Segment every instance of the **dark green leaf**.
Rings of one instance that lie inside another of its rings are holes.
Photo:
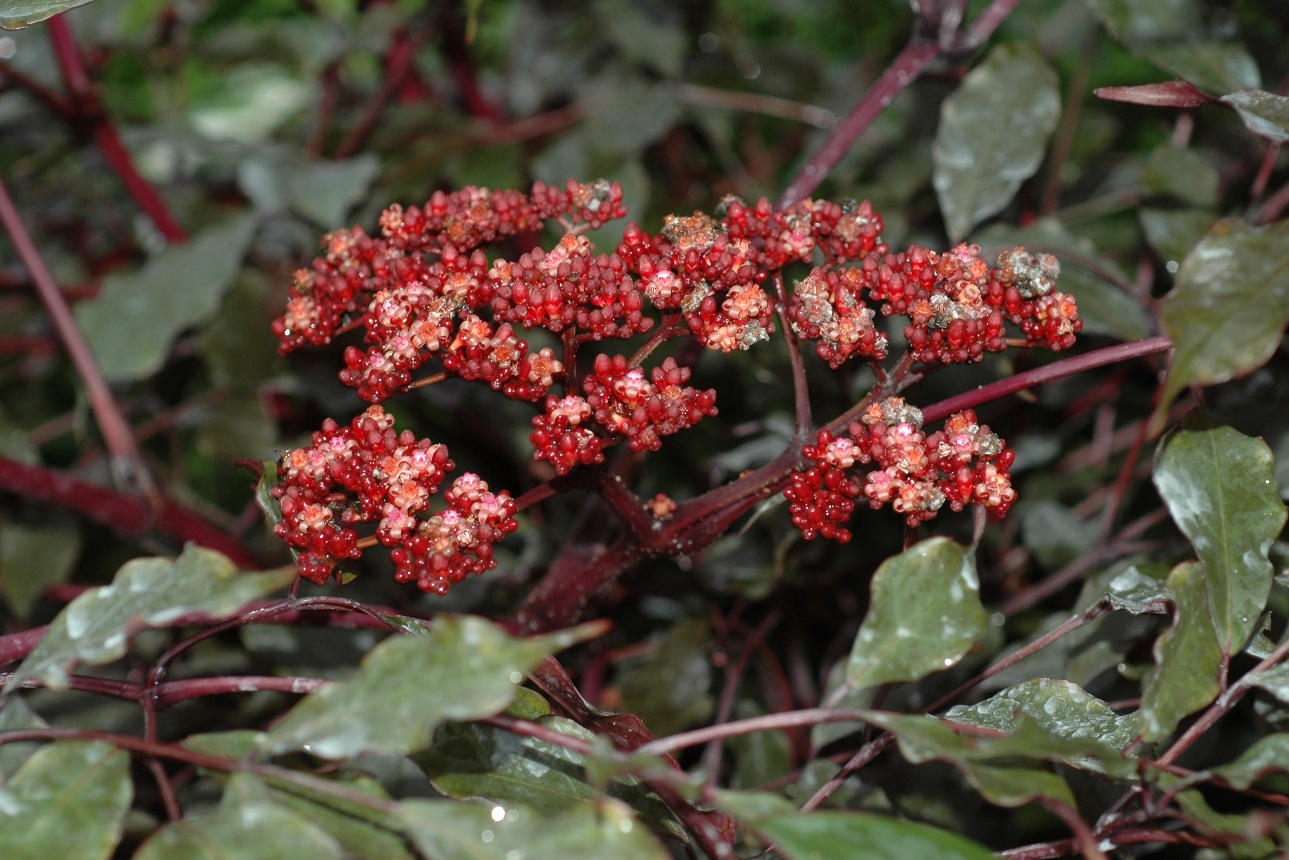
[[[103,742],[59,741],[38,749],[0,790],[0,855],[7,860],[52,860],[59,857],[80,860],[107,860],[121,837],[123,823],[132,799],[128,754]]]
[[[286,196],[293,210],[322,226],[331,229],[341,227],[349,210],[366,196],[371,185],[380,172],[380,159],[372,153],[364,153],[345,161],[328,161],[306,162],[287,170],[285,180]]]
[[[27,678],[40,678],[49,686],[61,688],[68,684],[68,672],[77,662],[101,666],[125,655],[129,638],[141,628],[166,625],[181,617],[192,615],[215,619],[233,614],[246,604],[286,586],[296,577],[293,567],[260,573],[239,574],[233,563],[219,553],[189,544],[177,559],[149,558],[131,560],[118,571],[111,586],[92,588],[72,601],[55,619],[48,632],[9,681],[8,690]]]
[[[252,755],[264,734],[253,730],[231,730],[221,732],[205,733],[190,735],[182,741],[182,747],[210,755],[239,760]]]
[[[638,4],[621,0],[599,0],[595,5],[596,14],[604,29],[605,34],[625,57],[655,69],[664,75],[675,78],[680,77],[687,48],[688,36],[678,21],[663,22],[657,20]]]
[[[1193,149],[1181,148],[1167,142],[1154,149],[1143,166],[1141,179],[1144,189],[1150,194],[1171,196],[1195,206],[1210,207],[1217,203],[1219,192],[1219,176],[1212,161]]]
[[[1226,655],[1241,651],[1268,599],[1273,573],[1267,552],[1286,522],[1286,511],[1274,481],[1274,463],[1269,447],[1260,439],[1247,437],[1230,427],[1197,426],[1179,431],[1166,440],[1156,458],[1153,481],[1180,529],[1188,536],[1204,568],[1208,602],[1218,640]]]
[[[1175,75],[1211,93],[1221,94],[1260,86],[1261,80],[1256,63],[1245,46],[1237,42],[1203,40],[1199,41],[1185,41],[1164,45],[1142,46],[1140,53],[1160,68]]]
[[[1252,816],[1220,813],[1211,808],[1200,791],[1194,789],[1178,792],[1175,797],[1177,804],[1188,818],[1199,823],[1200,828],[1232,837],[1227,844],[1229,856],[1238,860],[1264,860],[1277,854],[1275,843],[1270,836],[1256,835],[1259,829]]]
[[[1014,686],[972,706],[955,706],[945,713],[945,719],[1015,734],[1025,718],[1030,720],[1044,732],[1058,739],[1078,743],[1075,755],[1062,759],[1076,766],[1084,766],[1089,755],[1108,771],[1121,773],[1133,771],[1136,767],[1120,755],[1138,736],[1138,721],[1136,715],[1116,715],[1107,704],[1070,682],[1038,677]]]
[[[1022,537],[1025,547],[1030,550],[1042,565],[1049,568],[1058,568],[1096,547],[1101,526],[1094,520],[1080,519],[1074,516],[1070,509],[1056,502],[1043,500],[1025,506],[1021,514]]]
[[[542,818],[535,811],[523,806],[412,800],[401,803],[401,816],[413,841],[424,854],[437,860],[515,860],[516,855],[527,858],[557,858],[563,860],[665,860],[670,856],[620,802],[606,800],[597,805],[581,804],[555,818]]]
[[[401,833],[400,822],[393,816],[354,802],[340,799],[320,791],[309,791],[294,784],[275,784],[271,782],[270,796],[276,802],[295,811],[332,836],[345,852],[346,860],[351,857],[363,860],[412,860],[413,855]],[[349,791],[363,794],[378,800],[389,800],[388,795],[377,780],[364,773],[335,782]]]
[[[0,27],[8,29],[21,29],[49,18],[66,11],[86,4],[91,0],[6,0],[0,7]]]
[[[924,824],[867,813],[825,811],[815,813],[777,816],[760,822],[755,827],[791,860],[910,860],[914,858],[935,858],[939,860],[987,860],[993,856],[990,850],[955,834]]]
[[[939,537],[929,539],[884,562],[872,577],[870,606],[854,643],[847,671],[848,681],[857,688],[896,681],[912,681],[954,665],[989,629],[988,615],[981,604],[973,552],[948,539]]]
[[[1208,704],[1219,694],[1218,675],[1222,659],[1222,653],[1208,605],[1203,565],[1197,561],[1179,564],[1170,574],[1166,584],[1176,600],[1175,625],[1160,636],[1154,647],[1156,666],[1145,678],[1140,713],[1143,739],[1152,743],[1169,735],[1183,717]]]
[[[1109,583],[1106,594],[1112,608],[1125,610],[1134,614],[1168,614],[1172,598],[1165,585],[1164,581],[1148,574],[1134,564]]]
[[[1280,143],[1289,141],[1289,98],[1256,89],[1243,89],[1225,96],[1220,100],[1235,109],[1248,129],[1259,135]]]
[[[25,618],[34,602],[50,587],[66,582],[80,552],[81,542],[80,531],[71,529],[20,525],[15,523],[0,523],[0,582],[3,586],[5,600],[19,618]]]
[[[1056,76],[1033,45],[1015,43],[996,46],[981,64],[965,77],[958,90],[943,102],[935,141],[933,181],[951,240],[957,242],[967,235],[975,224],[1002,210],[1011,200],[1023,181],[1035,173],[1061,112]]]
[[[75,317],[105,377],[113,381],[132,381],[150,376],[163,366],[171,344],[179,332],[205,319],[215,311],[237,273],[256,226],[255,218],[247,214],[206,230],[184,243],[167,247],[136,272],[105,277],[98,297],[76,304]]]
[[[282,363],[277,353],[277,342],[266,324],[270,317],[267,278],[252,276],[251,270],[245,270],[230,289],[217,315],[201,333],[198,342],[216,387],[242,394],[253,394],[263,381],[281,370]]]
[[[498,713],[510,703],[526,672],[547,655],[599,633],[601,625],[586,625],[543,637],[516,640],[488,621],[468,616],[436,618],[424,636],[395,636],[380,643],[363,660],[356,678],[317,690],[299,703],[267,734],[261,749],[272,754],[303,749],[323,758],[342,759],[365,753],[405,755],[428,746],[436,726],[447,720],[470,720]]]
[[[646,658],[623,669],[617,683],[622,699],[623,710],[640,715],[652,732],[659,736],[674,734],[708,718],[716,704],[710,693],[712,673],[709,657],[710,634],[705,619],[691,619],[676,623],[658,643],[654,651]]]
[[[324,860],[343,860],[345,855],[340,845],[333,837],[301,815],[273,801],[266,786],[257,779],[247,774],[235,774],[229,781],[219,808],[214,813],[169,824],[150,837],[134,855],[134,860],[297,860],[302,857]]]
[[[1258,673],[1254,676],[1253,685],[1265,690],[1284,702],[1289,702],[1289,664],[1280,664]]]
[[[1237,788],[1244,789],[1263,777],[1272,773],[1289,771],[1289,734],[1276,733],[1262,738],[1233,762],[1214,769],[1212,773],[1225,779]]]
[[[1184,259],[1172,290],[1161,302],[1162,321],[1176,348],[1155,419],[1159,425],[1178,393],[1189,385],[1208,385],[1246,374],[1264,364],[1276,350],[1289,317],[1289,221],[1281,221],[1258,229],[1237,218],[1218,221]]]
[[[1043,797],[1073,805],[1073,797],[1065,781],[1037,762],[1033,765],[1018,764],[1013,760],[1028,758],[1039,760],[1074,758],[1074,749],[1083,754],[1086,745],[1063,740],[1041,730],[1035,731],[1033,721],[1025,721],[1026,732],[1018,738],[982,738],[960,733],[947,722],[928,716],[875,714],[870,717],[872,724],[886,729],[897,737],[901,754],[912,764],[940,760],[952,763],[984,798],[995,805],[1015,807]]]
[[[1187,254],[1204,235],[1216,218],[1211,211],[1196,209],[1165,210],[1142,207],[1138,214],[1148,243],[1170,271],[1176,271]]]
[[[1195,0],[1088,0],[1088,4],[1115,37],[1129,43],[1158,41],[1186,37],[1199,20]]]

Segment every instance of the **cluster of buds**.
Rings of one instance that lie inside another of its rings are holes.
[[[794,473],[784,493],[789,502],[792,520],[808,540],[818,536],[847,543],[851,536],[845,526],[859,497],[864,496],[874,510],[888,504],[912,527],[932,518],[947,504],[955,512],[975,502],[1001,517],[1016,499],[1008,472],[1015,455],[987,426],[979,425],[971,409],[947,418],[944,429],[928,436],[922,430],[923,414],[896,396],[871,405],[847,430],[847,436],[834,437],[827,429],[819,432],[814,445],[803,448],[803,456],[814,464],[805,471]],[[862,476],[857,466],[861,464],[875,466]]]
[[[914,245],[907,252],[866,260],[862,270],[872,300],[881,302],[882,315],[907,315],[911,323],[903,331],[917,360],[929,363],[958,363],[979,361],[985,352],[1000,352],[1008,346],[1003,325],[1008,322],[1021,328],[1027,346],[1040,346],[1056,351],[1071,347],[1082,326],[1073,297],[1053,291],[1060,265],[1054,256],[1032,254],[1019,246],[1001,252],[994,269],[982,258],[979,246],[962,244],[943,255]]]
[[[835,370],[851,357],[857,355],[879,361],[885,358],[888,344],[887,337],[876,329],[873,322],[874,313],[860,298],[863,282],[861,269],[851,268],[830,272],[817,268],[805,279],[797,283],[787,312],[794,331],[802,339],[816,341],[816,353]]]
[[[444,477],[455,467],[445,446],[418,439],[409,431],[396,432],[393,419],[379,406],[372,406],[343,428],[329,418],[313,436],[311,447],[286,452],[279,465],[279,484],[272,490],[283,515],[274,532],[298,552],[300,575],[319,583],[325,582],[341,560],[358,558],[362,551],[354,526],[375,522],[378,542],[395,549],[392,555],[400,581],[415,580],[422,589],[444,594],[450,583],[493,567],[492,544],[516,528],[513,499],[506,493],[491,494],[483,481],[471,473],[459,476],[446,494],[449,510],[423,520]]]

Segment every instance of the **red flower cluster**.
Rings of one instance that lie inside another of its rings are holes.
[[[908,315],[911,323],[903,332],[917,358],[924,362],[957,363],[979,361],[985,351],[996,352],[1005,349],[1004,321],[1020,326],[1029,346],[1043,346],[1055,351],[1071,347],[1082,326],[1073,297],[1053,291],[1060,265],[1054,256],[1030,254],[1018,246],[999,254],[997,270],[990,268],[980,255],[980,246],[963,244],[942,255],[915,245],[906,252],[865,260],[863,271],[871,300],[883,302],[880,313]]]
[[[326,581],[339,561],[361,556],[354,524],[377,522],[376,534],[381,544],[400,548],[391,553],[400,582],[415,579],[421,589],[445,594],[449,583],[493,567],[492,544],[516,528],[513,499],[505,492],[493,495],[483,481],[469,472],[459,477],[445,495],[450,510],[422,521],[416,516],[426,512],[445,475],[454,468],[445,446],[414,438],[410,431],[395,432],[393,418],[374,405],[343,428],[329,418],[313,436],[311,447],[286,452],[279,465],[279,484],[271,492],[279,502],[283,518],[274,530],[288,545],[300,550],[299,567],[301,575],[321,584]]]
[[[922,413],[896,396],[871,405],[858,421],[849,425],[848,436],[836,437],[826,430],[819,431],[815,445],[803,448],[803,456],[815,464],[805,471],[794,473],[784,495],[789,501],[791,518],[807,540],[818,535],[845,543],[852,535],[844,526],[861,494],[875,510],[888,503],[913,527],[934,517],[946,502],[957,512],[970,503],[977,503],[1002,516],[1016,499],[1008,471],[1015,455],[988,427],[979,425],[971,409],[948,417],[944,429],[928,436],[922,432]],[[871,463],[878,467],[860,479],[855,465]]]

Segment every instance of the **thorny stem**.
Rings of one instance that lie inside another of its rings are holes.
[[[39,296],[87,392],[104,440],[111,454],[114,477],[123,488],[156,494],[130,426],[123,416],[57,284],[30,236],[4,182],[0,178],[0,219],[18,255],[27,269]]]

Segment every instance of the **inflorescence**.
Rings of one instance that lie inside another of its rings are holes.
[[[614,254],[598,254],[585,232],[626,214],[619,185],[601,180],[555,188],[538,184],[528,193],[470,188],[435,195],[422,207],[392,206],[381,215],[378,237],[354,227],[324,236],[322,256],[296,274],[285,312],[273,325],[283,354],[307,344],[321,346],[361,326],[366,347],[347,346],[340,379],[373,405],[419,384],[413,375],[432,360],[439,375],[483,382],[508,397],[541,404],[530,436],[536,455],[560,473],[603,462],[605,448],[624,442],[634,451],[658,450],[662,438],[716,414],[716,392],[687,386],[692,371],[669,358],[648,370],[622,355],[598,354],[588,375],[578,378],[577,349],[586,343],[656,332],[644,355],[665,338],[685,335],[722,352],[747,349],[773,334],[777,301],[765,284],[792,264],[812,267],[794,286],[782,311],[796,337],[814,342],[817,355],[835,369],[854,357],[880,363],[891,345],[877,318],[901,314],[912,359],[928,365],[973,362],[1015,343],[1058,350],[1070,347],[1082,326],[1073,298],[1055,291],[1056,258],[1011,247],[991,267],[974,244],[939,253],[917,246],[893,255],[881,240],[882,218],[867,204],[805,200],[777,213],[765,198],[752,205],[727,197],[716,215],[668,216],[657,235],[628,222]],[[375,405],[345,428],[328,420],[309,448],[288,452],[281,464],[279,535],[300,552],[301,575],[324,582],[340,561],[360,554],[355,524],[376,522],[376,538],[391,549],[398,579],[442,594],[450,583],[492,567],[492,543],[515,528],[513,499],[467,473],[443,495],[448,509],[432,513],[430,501],[451,465],[445,447],[394,432],[390,417]],[[969,412],[951,416],[942,431],[925,436],[919,411],[891,397],[874,406],[839,439],[823,430],[803,455],[815,465],[794,475],[786,494],[805,537],[850,538],[844,525],[861,494],[874,508],[888,503],[912,525],[930,518],[946,503],[955,510],[974,502],[1002,515],[1015,497],[1007,473],[1013,454]],[[549,221],[562,225],[563,235],[548,251],[536,246],[513,261],[485,255],[486,245],[534,241]],[[1022,341],[1007,338],[1007,323],[1020,331]],[[657,330],[650,305],[664,317]],[[855,464],[874,464],[865,476]]]

